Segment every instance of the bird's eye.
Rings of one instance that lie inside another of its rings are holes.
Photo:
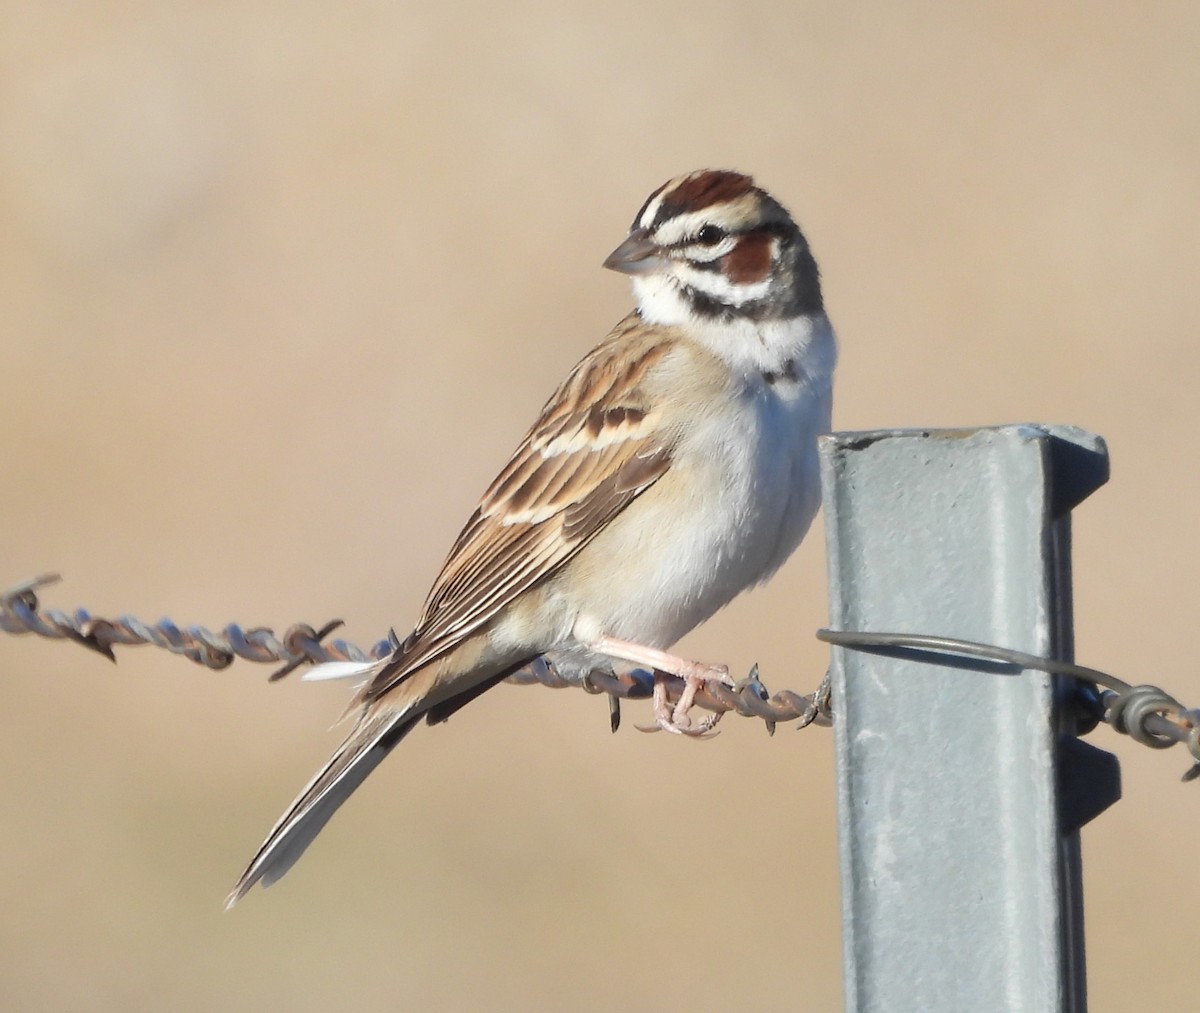
[[[705,246],[714,246],[718,244],[726,237],[727,233],[719,227],[711,224],[706,224],[698,232],[696,238],[699,243]]]

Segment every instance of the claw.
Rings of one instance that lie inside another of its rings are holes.
[[[721,715],[712,715],[702,720],[695,728],[671,724],[670,722],[657,724],[653,726],[639,725],[633,726],[639,731],[645,733],[656,733],[664,730],[673,733],[697,739],[709,739],[714,738],[721,733],[712,729],[719,719]]]
[[[684,689],[678,701],[672,707],[668,691],[672,676],[666,673],[656,672],[654,677],[653,708],[655,723],[653,727],[637,726],[641,731],[652,732],[660,730],[695,738],[710,738],[719,733],[713,729],[723,715],[719,712],[708,715],[693,726],[690,712],[694,705],[696,693],[707,681],[720,679],[724,683],[728,678],[728,672],[718,672],[711,676],[690,676],[684,680]]]

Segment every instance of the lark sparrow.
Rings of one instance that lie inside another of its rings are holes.
[[[674,657],[665,650],[746,588],[767,579],[796,549],[819,504],[816,437],[829,428],[836,339],[823,307],[817,267],[805,238],[784,208],[744,174],[707,170],[674,178],[653,192],[604,266],[632,276],[638,307],[577,365],[550,399],[459,535],[412,632],[386,659],[370,664],[334,663],[312,670],[315,677],[353,676],[364,680],[350,705],[359,716],[352,732],[277,823],[229,896],[230,907],[259,880],[269,886],[291,867],[346,798],[422,718],[436,724],[538,656],[569,675],[626,664],[656,671],[655,718],[665,730],[690,734],[706,730],[686,713],[697,687],[709,680],[729,681],[726,668]],[[664,683],[667,675],[685,680],[684,696],[671,708]]]

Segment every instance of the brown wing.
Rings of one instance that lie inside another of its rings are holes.
[[[647,371],[671,349],[670,341],[640,339],[646,326],[632,316],[581,362],[545,405],[538,419],[488,490],[456,541],[428,597],[418,624],[393,662],[380,671],[359,698],[366,701],[380,697],[414,671],[455,647],[520,595],[555,573],[632,501],[670,468],[671,438],[657,430],[654,410],[645,397],[642,381]]]

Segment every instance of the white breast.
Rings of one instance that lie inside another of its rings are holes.
[[[692,422],[675,452],[670,472],[635,502],[585,549],[585,589],[573,579],[571,594],[577,627],[654,647],[668,647],[746,588],[767,579],[791,554],[809,527],[820,501],[816,437],[830,426],[831,382],[835,353],[833,332],[823,315],[749,343],[734,342],[716,351],[728,364],[738,395],[712,405]],[[732,362],[728,353],[730,346],[740,348]],[[764,371],[777,374],[774,383],[764,378]],[[797,364],[789,379],[786,362]]]

